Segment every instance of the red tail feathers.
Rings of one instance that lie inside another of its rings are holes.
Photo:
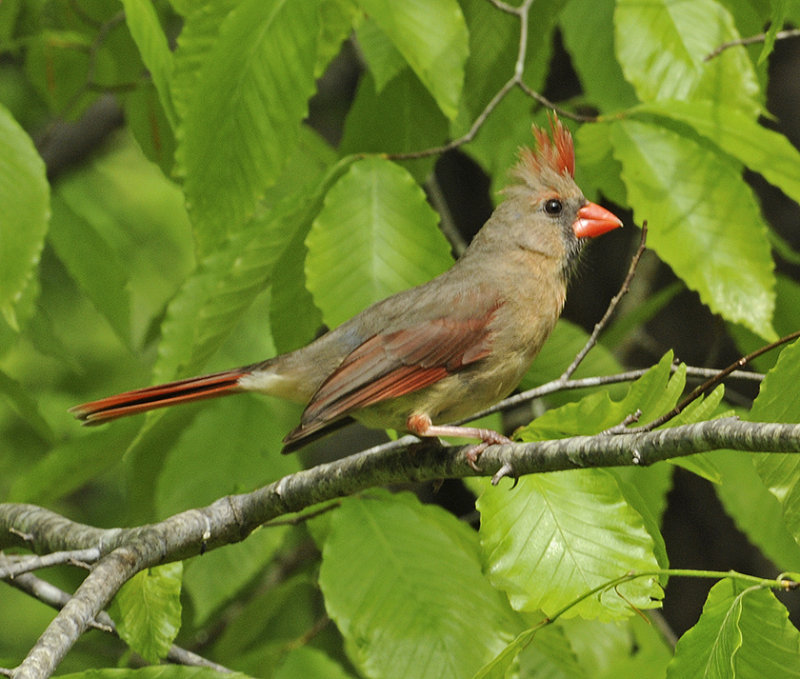
[[[121,417],[181,403],[190,402],[239,392],[238,380],[249,372],[241,368],[203,376],[189,378],[155,386],[130,391],[73,407],[68,411],[87,425],[93,425]]]

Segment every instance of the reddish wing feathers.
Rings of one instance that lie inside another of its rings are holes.
[[[491,349],[488,325],[498,307],[494,306],[482,318],[461,320],[442,318],[434,319],[418,326],[372,337],[352,352],[323,384],[312,398],[302,417],[301,425],[287,435],[283,442],[291,444],[310,435],[355,410],[417,391],[438,381],[466,365],[486,357]]]
[[[98,424],[120,417],[180,403],[204,399],[223,395],[236,393],[239,378],[248,373],[241,369],[237,369],[213,374],[176,381],[156,386],[134,390],[70,408],[71,413],[88,425]]]

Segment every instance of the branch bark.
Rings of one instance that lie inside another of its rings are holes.
[[[154,524],[126,529],[101,529],[76,523],[44,508],[23,504],[0,504],[0,547],[24,546],[37,553],[95,548],[103,555],[70,600],[57,615],[13,675],[16,679],[49,677],[70,648],[100,614],[123,583],[144,568],[201,554],[208,550],[242,540],[257,527],[273,519],[325,501],[349,495],[374,486],[481,475],[520,475],[581,468],[636,465],[643,466],[667,459],[717,449],[770,452],[800,452],[800,424],[745,422],[732,417],[648,432],[573,437],[565,439],[487,447],[481,458],[482,472],[473,471],[463,455],[464,447],[416,446],[361,453],[290,475],[250,493],[225,497],[204,508],[188,510]]]

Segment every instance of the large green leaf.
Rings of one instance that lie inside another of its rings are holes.
[[[328,612],[345,638],[352,659],[366,676],[444,679],[469,677],[502,650],[516,630],[513,615],[504,596],[491,587],[483,574],[476,537],[470,529],[436,506],[422,504],[411,495],[391,496],[383,492],[345,500],[332,517],[330,531],[324,545],[319,580]]]
[[[235,327],[241,315],[268,284],[274,265],[298,229],[306,227],[317,213],[326,190],[350,161],[346,159],[325,174],[327,163],[331,161],[330,149],[310,132],[303,131],[301,144],[287,162],[286,170],[270,194],[274,199],[270,210],[264,209],[242,230],[227,240],[215,251],[203,260],[170,304],[163,326],[158,360],[154,370],[155,379],[162,381],[173,379],[178,374],[198,370]]]
[[[431,93],[444,114],[451,119],[456,116],[464,78],[464,65],[468,52],[468,34],[463,14],[456,0],[407,0],[403,2],[394,2],[390,0],[360,0],[362,7],[389,38]]]
[[[38,264],[50,216],[49,199],[49,186],[46,179],[45,167],[31,140],[6,109],[0,105],[0,203],[3,207],[4,217],[0,225],[0,310],[13,325],[14,321],[14,306],[21,297]]]
[[[184,14],[182,30],[177,39],[177,46],[173,55],[174,66],[171,87],[175,110],[181,120],[185,119],[198,85],[203,64],[210,58],[223,21],[232,9],[232,5],[224,0],[217,0],[212,2],[196,3],[187,3],[186,7],[178,8]],[[186,172],[182,161],[184,146],[179,146],[177,151],[181,173]]]
[[[297,142],[301,123],[307,112],[307,100],[314,91],[317,27],[317,3],[286,0],[245,0],[225,18],[211,53],[204,61],[186,115],[181,141],[186,172],[185,191],[194,226],[199,252],[206,255],[225,240],[226,234],[237,232],[253,214],[266,187],[274,183]]]
[[[743,47],[730,48],[712,61],[705,61],[705,57],[720,44],[740,37],[728,10],[716,0],[618,0],[614,16],[617,57],[627,80],[632,84],[640,100],[645,102],[669,99],[689,100],[710,99],[738,108],[752,117],[760,111],[759,86],[754,69]]]
[[[800,422],[800,401],[797,397],[797,386],[800,381],[800,339],[783,350],[775,366],[767,373],[748,418],[755,421]],[[754,458],[757,471],[765,485],[778,498],[783,510],[784,522],[798,543],[800,543],[800,456],[793,454],[762,454]]]
[[[324,651],[309,646],[297,648],[290,653],[274,675],[275,679],[298,679],[314,677],[323,677],[327,679],[353,679],[353,675],[347,672]]]
[[[372,18],[367,17],[359,26],[357,30],[358,43],[368,67],[371,78],[374,82],[377,94],[407,66],[407,62],[388,37]]]
[[[800,547],[787,528],[782,515],[782,507],[778,499],[764,484],[758,476],[753,455],[747,452],[726,450],[705,453],[720,473],[720,483],[715,485],[715,490],[726,512],[734,521],[738,529],[743,532],[754,545],[781,570],[789,571],[797,569],[800,559]]]
[[[374,80],[368,72],[362,77],[356,97],[348,113],[339,150],[340,155],[368,152],[393,153],[416,151],[442,144],[447,138],[447,122],[430,95],[410,69],[405,68],[383,88],[378,91]],[[435,157],[405,162],[419,182],[424,181],[433,169]]]
[[[768,340],[775,337],[771,322],[775,302],[773,264],[766,235],[766,227],[753,194],[741,177],[741,168],[689,138],[650,124],[632,120],[613,122],[609,129],[614,147],[614,155],[621,163],[628,197],[638,220],[647,220],[650,227],[648,243],[701,298],[715,312],[730,320],[741,323]]]
[[[559,24],[566,48],[570,53],[572,63],[578,74],[586,98],[606,113],[624,109],[636,103],[636,96],[632,87],[623,77],[620,65],[616,58],[614,34],[614,12],[616,4],[615,0],[595,0],[591,3],[573,0],[567,3],[560,17]]]
[[[306,266],[307,283],[328,327],[335,327],[371,304],[401,290],[426,282],[446,269],[452,262],[449,245],[437,227],[437,216],[425,200],[424,194],[408,172],[391,162],[376,157],[355,162],[330,190],[306,240],[308,251]]]
[[[684,679],[688,677],[702,677],[706,679],[780,679],[800,676],[800,633],[789,621],[787,611],[768,589],[747,587],[733,579],[725,579],[712,586],[698,623],[683,635],[676,646],[674,659],[668,664],[667,679]]]
[[[653,539],[645,527],[642,517],[627,502],[614,476],[609,472],[597,469],[541,474],[522,478],[513,492],[503,492],[488,486],[477,502],[481,516],[481,539],[492,583],[507,593],[514,609],[528,611],[542,610],[547,615],[552,615],[594,588],[610,582],[630,571],[651,571],[658,568]],[[663,594],[655,576],[633,580],[582,600],[565,612],[566,616],[607,619],[622,617],[633,613],[632,606],[642,609],[656,607]]]
[[[181,626],[181,609],[180,597],[183,566],[182,562],[171,563],[141,571],[124,584],[114,599],[117,628],[120,636],[136,651],[152,664],[165,658]]]
[[[125,11],[125,19],[132,36],[138,47],[143,61],[151,76],[167,118],[172,128],[176,127],[177,121],[170,90],[170,84],[173,65],[171,52],[168,45],[166,37],[161,27],[154,5],[147,0],[121,0]]]
[[[694,102],[669,101],[638,106],[631,113],[636,116],[639,112],[662,116],[688,124],[696,131],[716,144],[724,151],[732,156],[779,188],[796,202],[800,202],[800,153],[785,136],[761,126],[758,122],[736,109],[714,102],[703,101]]]
[[[127,270],[118,254],[95,228],[92,222],[97,220],[112,221],[112,217],[103,211],[99,205],[84,202],[77,207],[83,214],[73,212],[68,199],[57,193],[53,196],[52,205],[53,215],[48,236],[48,241],[71,276],[126,345],[131,346],[131,312]]]

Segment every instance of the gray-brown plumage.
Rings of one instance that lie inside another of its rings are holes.
[[[288,448],[294,449],[349,415],[371,427],[406,430],[425,437],[458,433],[494,443],[504,438],[488,430],[440,426],[470,415],[501,400],[516,387],[553,328],[563,308],[568,279],[587,237],[594,237],[622,225],[619,219],[603,208],[587,201],[574,181],[574,152],[570,134],[555,117],[551,123],[551,137],[535,126],[536,150],[523,149],[513,173],[517,181],[505,190],[505,198],[451,269],[429,282],[382,300],[301,349],[246,367],[128,392],[72,408],[72,412],[88,425],[172,404],[246,391],[268,393],[307,405],[299,425],[284,438]]]

